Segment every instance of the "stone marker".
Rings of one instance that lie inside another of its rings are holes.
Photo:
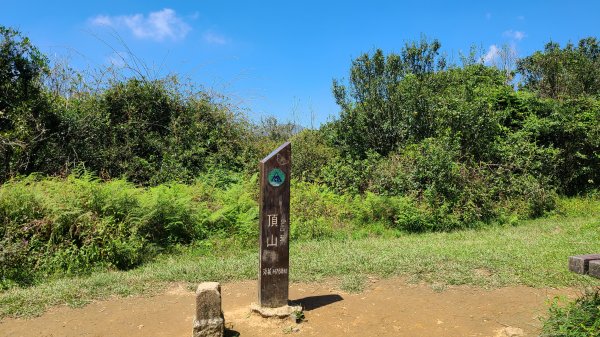
[[[589,267],[589,262],[593,260],[600,260],[600,254],[590,254],[586,255],[569,256],[569,270],[576,273],[581,274],[587,274]]]
[[[224,333],[224,318],[221,306],[221,293],[220,284],[216,282],[206,282],[199,285],[196,292],[196,312],[193,327],[193,337],[222,337]]]
[[[263,159],[260,163],[260,199],[259,203],[260,243],[259,275],[258,288],[258,303],[251,306],[252,310],[257,311],[264,316],[287,316],[294,311],[301,310],[301,307],[288,307],[289,275],[289,229],[291,152],[291,144],[286,142]]]
[[[589,262],[589,267],[588,274],[596,278],[600,278],[600,260],[593,260]]]

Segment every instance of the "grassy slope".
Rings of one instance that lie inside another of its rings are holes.
[[[545,287],[600,285],[600,280],[573,274],[567,271],[567,259],[569,255],[600,252],[600,218],[595,211],[585,216],[555,217],[525,222],[517,227],[496,227],[479,230],[405,235],[397,238],[372,238],[352,240],[335,240],[300,242],[291,245],[291,277],[293,281],[313,281],[331,277],[340,278],[342,289],[360,290],[366,275],[385,277],[402,276],[416,282],[423,281],[440,286],[448,284],[464,284],[491,287],[513,285]],[[76,306],[113,295],[150,294],[161,289],[170,282],[188,282],[192,284],[207,280],[225,281],[256,278],[257,272],[257,252],[253,249],[240,250],[222,247],[217,252],[206,253],[206,246],[192,249],[184,249],[181,253],[164,256],[153,262],[136,269],[124,272],[100,272],[84,277],[59,279],[25,289],[13,289],[0,293],[0,316],[25,316],[39,314],[52,305],[65,304]]]

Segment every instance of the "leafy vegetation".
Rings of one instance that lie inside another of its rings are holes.
[[[102,182],[87,175],[77,177],[73,175],[66,179],[30,177],[24,180],[10,181],[0,187],[0,213],[2,245],[0,252],[0,261],[3,267],[0,272],[0,286],[5,288],[13,284],[29,284],[54,275],[74,275],[88,273],[96,269],[130,269],[175,245],[186,244],[212,236],[233,236],[247,241],[257,235],[255,223],[258,215],[258,206],[240,180],[231,188],[223,191],[208,182],[198,181],[192,185],[172,183],[144,189],[124,180]]]
[[[589,290],[582,296],[576,300],[565,305],[561,305],[557,299],[553,301],[549,311],[549,316],[544,323],[541,336],[546,337],[556,336],[573,337],[591,337],[600,336],[600,288],[593,290]]]
[[[521,86],[537,93],[541,96],[554,98],[596,95],[600,94],[600,46],[596,37],[589,37],[580,40],[576,47],[573,43],[569,43],[562,49],[558,43],[550,42],[546,44],[543,51],[538,51],[518,61],[517,70],[525,77]]]
[[[231,244],[244,247],[252,245],[258,234],[258,212],[256,176],[244,179],[243,175],[224,171],[214,171],[204,175],[192,184],[171,183],[150,187],[140,187],[121,179],[104,182],[87,174],[71,175],[66,178],[48,178],[32,175],[27,178],[8,181],[0,187],[0,217],[2,244],[0,257],[3,267],[0,271],[0,286],[27,285],[53,277],[84,274],[97,270],[127,270],[150,260],[161,252],[167,252],[175,246],[212,238],[227,238]],[[362,237],[377,235],[393,237],[409,232],[435,231],[465,228],[466,224],[455,218],[440,215],[437,210],[426,207],[410,197],[381,195],[370,192],[360,195],[341,195],[326,187],[315,183],[295,181],[292,185],[291,213],[292,219],[290,234],[293,240]]]
[[[51,62],[25,37],[13,29],[0,27],[0,263],[1,315],[35,311],[53,303],[78,303],[115,293],[123,294],[147,291],[149,286],[175,280],[228,279],[253,277],[255,257],[249,248],[257,237],[257,161],[282,142],[290,140],[294,146],[290,234],[296,243],[293,263],[302,281],[344,275],[341,287],[354,291],[361,290],[365,275],[402,275],[421,280],[461,284],[573,285],[583,282],[564,271],[564,256],[598,250],[598,193],[600,185],[600,49],[596,38],[590,37],[564,47],[554,43],[516,62],[516,68],[486,66],[474,53],[462,58],[462,65],[447,63],[438,40],[408,42],[395,54],[378,50],[358,56],[351,64],[348,79],[333,80],[333,95],[340,109],[339,117],[314,130],[268,117],[256,124],[225,98],[181,82],[178,77],[152,78],[138,74],[97,78]],[[568,307],[553,307],[548,332],[568,326],[595,327],[586,310],[597,304],[597,295],[591,295]],[[45,299],[34,308],[23,304],[30,292]],[[85,284],[89,293],[76,293],[69,283]],[[485,269],[486,279],[477,276],[473,268]],[[532,221],[526,220],[551,215],[555,218]]]

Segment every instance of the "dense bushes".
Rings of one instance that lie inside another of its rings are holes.
[[[572,92],[553,99],[547,98],[532,81],[546,75],[525,78],[524,90],[516,91],[507,82],[506,72],[474,62],[468,63],[461,67],[446,64],[438,53],[439,43],[422,40],[419,44],[407,44],[399,54],[384,55],[381,50],[358,57],[352,64],[348,82],[334,81],[333,92],[341,111],[340,118],[322,126],[319,136],[340,154],[318,168],[310,166],[311,181],[323,182],[339,193],[363,193],[369,191],[380,195],[413,197],[421,208],[428,208],[439,220],[432,228],[462,228],[495,221],[515,213],[523,217],[537,217],[554,208],[557,194],[575,195],[593,192],[599,188],[600,160],[600,112],[596,92]],[[595,39],[585,39],[576,50],[567,46],[569,57],[596,59]],[[521,64],[520,70],[524,76],[528,65],[550,67],[561,59],[546,58],[541,64],[533,59]],[[560,75],[568,77],[571,70],[565,68]],[[301,138],[295,146],[304,146]],[[327,152],[321,148],[314,155]],[[573,53],[588,53],[576,57]]]
[[[570,42],[562,49],[557,42],[550,42],[546,44],[543,51],[538,51],[518,61],[517,69],[523,77],[522,86],[527,89],[535,92],[544,97],[558,98],[583,96],[600,94],[600,48],[599,41],[594,37],[589,37],[580,40],[576,46]]]
[[[14,30],[0,26],[0,181],[4,181],[16,172],[32,172],[39,169],[41,163],[50,161],[49,155],[54,149],[53,145],[60,141],[59,131],[62,125],[50,98],[42,84],[43,77],[48,74],[47,60],[29,40]]]
[[[223,171],[213,171],[203,175],[191,185],[173,183],[150,187],[138,187],[122,179],[104,182],[87,174],[73,175],[66,178],[45,178],[35,175],[21,179],[11,180],[0,187],[0,263],[3,267],[0,271],[1,284],[5,287],[12,283],[25,284],[56,274],[77,274],[89,272],[97,268],[129,269],[178,244],[188,244],[195,240],[211,238],[237,245],[253,245],[258,235],[257,177],[245,178],[241,174]],[[405,232],[439,231],[477,226],[480,219],[467,219],[459,217],[469,212],[462,211],[453,216],[447,205],[434,207],[411,196],[380,195],[369,192],[362,194],[340,194],[320,184],[294,181],[292,187],[290,236],[293,240],[376,235],[395,235]]]
[[[175,75],[159,79],[135,78],[104,78],[94,83],[82,75],[62,77],[60,72],[50,72],[48,61],[28,40],[13,30],[0,27],[0,145],[0,183],[19,174],[43,173],[50,175],[64,175],[81,167],[103,178],[124,178],[137,184],[152,185],[170,181],[191,182],[201,173],[215,167],[241,170],[251,158],[256,160],[255,136],[244,117],[222,97],[207,94],[179,81]],[[66,92],[55,87],[67,87],[73,89]]]
[[[48,62],[36,48],[16,31],[3,28],[0,104],[1,179],[38,172],[51,175],[65,175],[81,166],[103,179],[123,178],[140,185],[152,186],[171,181],[190,183],[202,174],[215,168],[256,173],[256,161],[283,141],[291,139],[294,144],[294,177],[304,181],[325,183],[336,192],[362,193],[368,190],[389,195],[414,194],[436,207],[445,203],[452,209],[459,198],[479,209],[487,209],[486,201],[494,202],[519,189],[509,183],[525,180],[551,195],[554,189],[569,196],[598,189],[600,182],[600,105],[595,87],[600,77],[593,69],[598,60],[598,42],[592,38],[582,40],[577,47],[570,45],[561,50],[556,44],[521,61],[518,70],[523,77],[522,90],[516,91],[507,82],[506,72],[470,60],[461,67],[446,62],[440,52],[441,45],[437,40],[408,43],[397,53],[384,54],[381,50],[361,55],[351,63],[348,81],[333,81],[333,94],[340,108],[340,117],[314,130],[304,130],[291,123],[280,123],[270,116],[256,126],[225,99],[181,83],[176,76],[159,79],[113,77],[92,85],[84,81],[85,76],[60,77],[60,72],[50,72]],[[584,89],[565,91],[557,96],[546,91],[553,75],[565,86],[572,81]],[[474,178],[472,191],[485,186],[487,197],[479,196],[472,200],[456,191],[468,188]],[[393,168],[400,163],[407,169],[413,163],[434,166],[404,173]],[[72,88],[65,92],[54,87]]]
[[[177,244],[184,244],[211,236],[234,237],[246,243],[257,235],[258,208],[250,188],[235,174],[236,182],[224,188],[212,183],[199,180],[194,185],[168,184],[147,188],[139,188],[124,180],[115,180],[104,182],[86,175],[78,177],[73,175],[65,179],[32,177],[9,181],[0,187],[0,266],[0,284],[6,285],[12,282],[23,283],[31,282],[40,277],[57,273],[76,274],[90,271],[97,267],[127,269],[138,265],[158,252]]]
[[[214,167],[242,168],[248,156],[252,155],[253,148],[246,145],[252,137],[243,118],[236,115],[227,104],[217,102],[212,98],[201,93],[184,96],[176,78],[166,78],[159,80],[149,81],[133,79],[112,84],[104,91],[91,95],[70,99],[69,106],[60,117],[68,122],[68,132],[52,157],[62,165],[58,168],[48,166],[37,169],[47,173],[68,173],[71,169],[82,166],[104,178],[124,178],[137,184],[152,185],[170,181],[191,182],[202,172]]]

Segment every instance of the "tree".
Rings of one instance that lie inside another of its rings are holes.
[[[385,56],[382,50],[378,49],[371,55],[366,52],[352,62],[349,83],[346,85],[337,80],[333,80],[333,94],[341,110],[336,130],[336,140],[343,150],[354,156],[364,158],[370,149],[382,155],[386,155],[401,143],[411,140],[423,139],[431,135],[431,129],[427,126],[430,119],[429,98],[433,97],[429,83],[432,73],[445,67],[445,59],[439,55],[440,43],[436,40],[430,43],[423,37],[418,43],[414,42],[405,44],[399,55],[394,53]]]
[[[580,40],[576,47],[570,42],[562,49],[558,43],[552,42],[547,43],[543,51],[537,51],[533,54],[518,61],[516,70],[523,76],[521,87],[537,93],[542,97],[559,98],[587,95],[600,95],[600,46],[596,37],[589,37]]]
[[[49,139],[55,135],[60,123],[42,86],[43,77],[48,73],[48,61],[41,52],[16,30],[0,26],[0,152],[2,156],[0,170],[0,179],[4,180],[17,173],[29,173],[36,170],[43,162],[43,156],[38,155],[48,143]]]

